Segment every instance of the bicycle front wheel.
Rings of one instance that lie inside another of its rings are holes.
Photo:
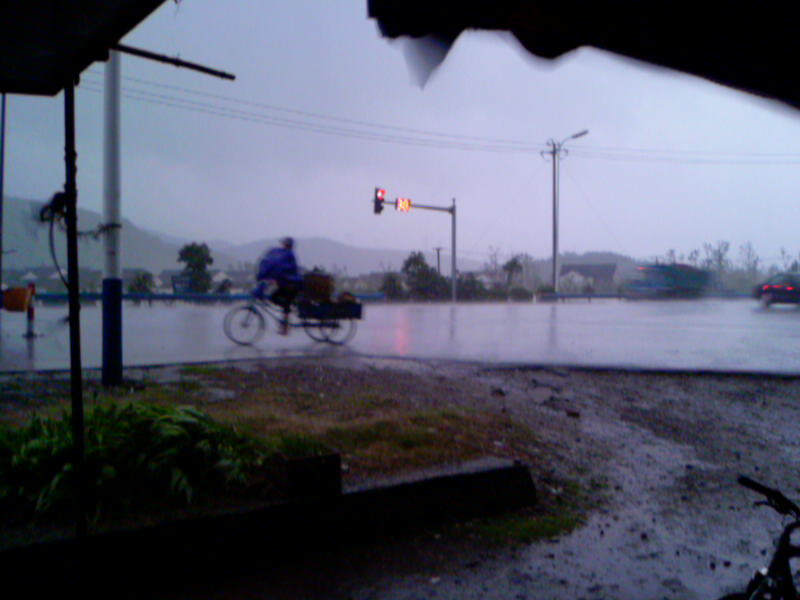
[[[258,341],[264,334],[266,330],[266,322],[264,317],[258,309],[252,305],[243,305],[234,308],[226,314],[223,325],[225,333],[230,340],[241,345],[251,345]]]

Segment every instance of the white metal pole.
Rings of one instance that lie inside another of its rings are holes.
[[[120,109],[119,97],[120,93],[120,57],[117,52],[111,51],[105,69],[104,124],[104,223],[111,226],[107,231],[105,237],[105,261],[104,278],[121,278],[119,248],[119,230],[117,226],[120,222],[120,160],[119,153],[120,137],[119,133]]]
[[[558,203],[559,187],[558,183],[559,173],[558,165],[560,150],[560,146],[553,141],[552,146],[553,174],[553,232],[552,236],[553,246],[553,262],[552,283],[554,293],[558,293],[558,267]]]
[[[452,222],[452,240],[451,277],[452,275],[451,288],[452,300],[455,304],[457,300],[457,270],[456,247],[456,201],[453,197],[451,210]]]

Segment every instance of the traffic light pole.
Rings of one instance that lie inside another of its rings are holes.
[[[444,207],[425,205],[414,203],[411,206],[415,209],[429,210],[450,213],[452,218],[452,237],[451,276],[451,297],[453,302],[457,302],[457,278],[456,255],[456,201],[453,197],[451,207]]]
[[[452,220],[452,245],[451,268],[451,297],[453,302],[457,302],[457,271],[456,248],[456,201],[453,197],[451,207],[446,207],[427,205],[412,203],[408,199],[404,199],[407,203],[404,211],[406,212],[412,208],[419,209],[450,213]],[[373,201],[375,214],[379,214],[383,209],[383,205],[387,202],[385,198],[385,190],[376,187]],[[397,198],[393,203],[397,209],[398,205]]]

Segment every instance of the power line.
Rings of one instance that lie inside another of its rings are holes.
[[[602,160],[630,162],[663,163],[691,165],[752,165],[775,166],[800,164],[800,155],[785,155],[787,158],[763,158],[755,155],[751,158],[706,158],[682,156],[645,156],[633,154],[627,154],[622,150],[617,153],[597,152],[582,148],[571,149],[570,154],[578,158],[584,158]]]
[[[463,135],[370,122],[305,111],[223,95],[213,94],[189,88],[129,77],[123,79],[143,85],[171,90],[183,94],[187,94],[315,119],[357,126],[359,129],[267,114],[223,106],[219,104],[192,100],[168,94],[162,94],[128,87],[122,95],[133,100],[222,117],[323,134],[396,144],[469,151],[528,154],[540,151],[546,145],[507,139]],[[663,150],[648,148],[624,148],[581,146],[571,149],[570,153],[578,158],[628,162],[716,165],[760,165],[769,166],[792,165],[800,163],[800,153],[755,153],[733,152],[724,153],[690,150]],[[102,92],[102,82],[89,80],[80,87],[88,91]],[[398,135],[390,131],[406,133],[412,135]],[[98,75],[89,70],[88,75]]]
[[[705,156],[719,157],[724,156],[747,158],[745,157],[757,158],[774,158],[789,157],[800,158],[800,153],[778,152],[730,152],[687,150],[671,150],[648,148],[622,148],[608,147],[585,145],[581,145],[577,150],[589,152],[618,153],[662,154],[691,155],[700,157]]]
[[[328,121],[335,121],[364,127],[411,133],[425,136],[447,138],[472,142],[477,142],[534,149],[539,150],[544,148],[544,144],[517,140],[466,135],[400,126],[360,120],[289,108],[267,103],[252,101],[225,95],[214,94],[188,88],[130,77],[123,77],[124,80],[159,88],[167,89],[183,93],[270,110]],[[99,73],[88,71],[93,75],[99,75]]]
[[[516,147],[488,144],[472,144],[420,138],[330,126],[279,117],[275,117],[211,104],[193,101],[166,95],[135,90],[121,93],[124,97],[134,100],[217,116],[312,132],[373,141],[448,149],[512,153],[525,153],[539,151],[533,147],[529,150]],[[82,84],[81,89],[96,93],[102,93],[102,87],[93,85],[90,81],[88,85]]]

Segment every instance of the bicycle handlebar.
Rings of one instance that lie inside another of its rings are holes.
[[[783,493],[776,489],[770,488],[745,476],[739,476],[737,482],[741,485],[763,495],[767,500],[768,505],[781,514],[794,516],[796,518],[800,519],[800,507],[786,497]]]

